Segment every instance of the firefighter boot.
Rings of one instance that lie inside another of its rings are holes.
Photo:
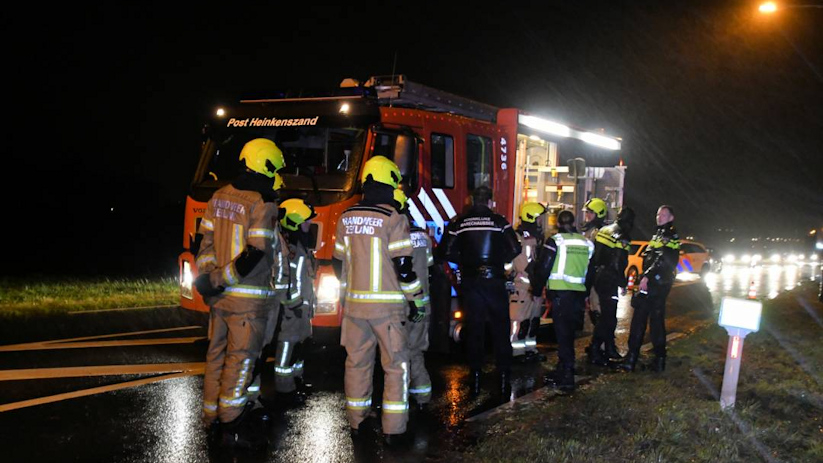
[[[613,341],[606,343],[606,349],[605,354],[608,360],[612,360],[617,361],[623,360],[624,357],[620,354],[615,345]]]
[[[480,370],[471,370],[468,379],[471,393],[474,395],[478,395],[480,392],[481,383],[481,379],[482,375]]]
[[[666,357],[662,356],[656,356],[650,363],[648,368],[653,372],[662,373],[665,369]]]
[[[638,353],[630,351],[626,356],[621,364],[619,364],[619,368],[625,371],[631,372],[635,372],[638,359]]]
[[[231,422],[222,424],[222,442],[223,446],[231,448],[254,450],[259,450],[264,448],[268,445],[268,441],[258,423],[251,419],[245,410],[240,416]]]
[[[575,386],[574,368],[572,367],[565,366],[558,372],[559,376],[555,382],[555,387],[560,390],[564,392],[570,392],[574,390]]]
[[[600,349],[598,345],[592,344],[590,352],[588,358],[590,364],[601,366],[607,366],[609,363],[604,351]]]

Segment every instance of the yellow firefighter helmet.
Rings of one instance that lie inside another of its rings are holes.
[[[241,151],[239,159],[244,161],[247,168],[253,171],[273,179],[276,172],[285,166],[285,162],[281,149],[272,141],[265,138],[257,138],[246,143]]]
[[[301,224],[316,216],[316,214],[312,206],[306,203],[301,199],[288,199],[280,204],[281,214],[280,224],[287,230],[296,231]]]
[[[595,213],[598,218],[605,218],[607,211],[607,205],[602,199],[598,198],[592,198],[585,203],[583,207],[583,211],[589,211]]]
[[[361,181],[365,183],[369,176],[375,181],[389,185],[396,189],[403,178],[398,167],[393,161],[383,156],[373,156],[365,164],[361,178]]]
[[[537,202],[527,202],[522,205],[520,211],[520,217],[523,222],[534,223],[540,215],[546,212],[546,208],[541,204]]]
[[[280,174],[276,173],[275,172],[273,186],[273,190],[277,191],[285,187],[285,184],[283,178]]]
[[[408,199],[405,193],[402,189],[398,188],[394,190],[393,196],[395,201],[399,207],[397,207],[398,211],[403,211],[406,207]]]

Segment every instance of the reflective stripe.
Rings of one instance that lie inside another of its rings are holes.
[[[403,396],[402,398],[404,403],[407,405],[408,399],[408,389],[409,385],[408,370],[408,364],[405,362],[401,362],[401,367],[403,370]]]
[[[550,277],[551,280],[560,280],[565,281],[571,283],[575,283],[580,284],[585,283],[585,277],[582,278],[578,277],[573,277],[565,275],[559,274],[552,274]]]
[[[203,219],[201,222],[201,227],[202,227],[207,230],[212,231],[214,230],[214,225],[212,221],[211,220]]]
[[[371,242],[372,246],[371,253],[371,262],[370,275],[372,292],[380,292],[381,274],[381,241],[379,237],[372,237]]]
[[[242,397],[232,398],[220,397],[219,402],[220,407],[240,407],[244,406],[248,399],[249,398],[245,396],[240,396]]]
[[[244,238],[243,226],[239,224],[234,224],[233,230],[231,250],[231,259],[233,259],[239,255],[243,251],[245,247]]]
[[[411,394],[430,394],[432,390],[432,388],[431,384],[427,384],[429,385],[420,386],[415,388],[410,389]]]
[[[411,240],[407,239],[403,240],[389,243],[388,248],[391,251],[404,248],[412,248],[412,244]]]
[[[346,292],[346,299],[359,302],[401,302],[405,300],[405,296],[400,292],[364,292],[351,290]]]
[[[289,343],[288,341],[284,341],[283,347],[283,351],[279,364],[281,366],[285,366],[287,365],[287,361],[289,357]]]
[[[216,264],[216,257],[212,254],[206,254],[199,256],[196,260],[196,264],[198,268],[202,267],[206,264]]]
[[[492,227],[467,227],[467,228],[459,230],[455,233],[453,234],[459,234],[464,232],[473,231],[495,231],[500,232],[504,229]]]
[[[257,392],[260,390],[260,386],[258,385],[253,385],[248,387],[248,392]]]
[[[361,398],[354,398],[346,397],[346,404],[347,408],[352,409],[365,409],[371,406],[372,402],[371,397]]]
[[[228,285],[235,285],[240,280],[235,273],[233,264],[229,264],[224,270],[223,274],[226,281]]]
[[[204,402],[203,406],[204,410],[205,410],[209,412],[216,412],[218,408],[218,406],[216,402]]]
[[[301,360],[293,365],[293,369],[296,371],[298,370],[302,370],[304,366],[304,362]]]
[[[515,341],[511,343],[512,348],[524,348],[526,347],[526,343],[522,341]]]
[[[437,199],[439,200],[441,205],[446,213],[447,219],[450,219],[456,216],[457,214],[453,206],[448,198],[442,189],[433,188],[432,190]]]
[[[293,374],[293,368],[291,367],[275,367],[275,372],[277,375],[284,376],[289,376]]]
[[[298,297],[301,294],[302,290],[302,275],[304,260],[304,256],[300,256],[298,261],[297,268],[297,293]]]
[[[225,292],[237,297],[250,298],[263,298],[272,297],[276,295],[275,291],[262,287],[242,285],[236,285],[225,288]]]
[[[574,284],[585,284],[585,268],[583,276],[573,276],[565,274],[567,254],[568,248],[572,246],[583,247],[588,247],[588,258],[590,259],[593,253],[594,245],[589,241],[585,239],[573,238],[568,239],[560,234],[556,234],[551,238],[558,244],[558,251],[555,264],[555,267],[549,277],[550,280],[561,281]]]
[[[400,281],[400,286],[403,292],[405,293],[409,293],[413,294],[423,286],[421,284],[418,278],[412,282],[412,283],[408,284],[401,282]]]
[[[406,413],[408,410],[408,403],[402,402],[384,401],[382,407],[384,413]]]
[[[525,345],[529,347],[532,347],[537,345],[537,344],[536,340],[528,339],[525,341]]]
[[[260,237],[264,238],[273,239],[274,237],[274,231],[270,229],[257,228],[253,229],[250,229],[248,233],[248,237]]]
[[[335,250],[339,251],[340,252],[344,252],[345,250],[345,246],[342,244],[338,242],[336,242],[335,245]]]
[[[528,284],[530,284],[530,282],[529,278],[521,276],[519,276],[518,279],[522,282]]]

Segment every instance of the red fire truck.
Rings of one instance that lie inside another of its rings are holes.
[[[517,226],[519,205],[525,201],[540,201],[554,212],[566,208],[577,211],[590,196],[601,197],[615,210],[622,205],[625,170],[620,155],[621,142],[618,138],[556,122],[512,108],[498,108],[409,81],[402,75],[369,78],[365,83],[346,78],[339,88],[323,96],[244,100],[235,106],[218,109],[205,127],[200,159],[186,204],[183,241],[184,250],[179,259],[182,307],[194,310],[209,310],[191,284],[196,275],[194,260],[199,243],[196,230],[211,195],[237,174],[239,151],[248,140],[263,137],[273,140],[282,150],[286,159],[283,197],[301,197],[314,206],[318,216],[313,220],[312,231],[319,267],[315,282],[318,300],[314,325],[320,327],[339,327],[342,317],[339,300],[339,284],[331,268],[336,218],[360,199],[359,171],[368,158],[379,154],[394,160],[400,168],[412,218],[438,242],[448,222],[463,209],[470,191],[480,185],[490,186],[495,192],[496,210]],[[447,338],[459,335],[460,313],[455,291],[445,277],[433,279],[432,297],[434,304],[433,330]],[[550,229],[552,214],[548,214],[546,229]],[[586,158],[572,156],[583,152]]]

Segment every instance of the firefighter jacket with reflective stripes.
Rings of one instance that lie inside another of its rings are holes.
[[[593,279],[592,284],[600,282],[622,287],[626,286],[625,270],[628,264],[628,253],[630,245],[630,237],[619,227],[616,222],[600,229],[596,236],[594,256],[591,261],[589,276]]]
[[[554,235],[545,242],[534,266],[533,275],[531,276],[533,293],[537,295],[543,286],[547,285],[548,289],[554,291],[573,291],[586,292],[586,276],[588,271],[589,263],[594,251],[594,244],[579,233],[559,233]]]
[[[517,236],[521,245],[521,252],[512,262],[513,277],[515,288],[528,290],[530,285],[530,281],[528,273],[530,269],[529,265],[536,257],[538,242],[537,238],[527,232],[522,233],[518,230]]]
[[[309,312],[309,318],[312,317],[316,303],[314,289],[315,270],[316,266],[314,256],[311,250],[307,250],[302,243],[292,244],[288,243],[289,254],[290,278],[288,299],[285,304],[287,309],[292,309],[298,307],[308,308]]]
[[[521,246],[515,233],[508,221],[502,216],[491,211],[487,206],[475,205],[463,215],[456,218],[448,227],[438,248],[439,257],[459,265],[461,274],[465,278],[477,277],[484,278],[505,278],[504,266],[515,258],[521,251]]]
[[[275,233],[275,239],[273,243],[274,254],[270,286],[274,291],[280,301],[285,301],[289,298],[290,280],[289,249],[278,223],[277,229]]]
[[[414,270],[423,288],[423,298],[426,303],[427,312],[430,313],[429,279],[429,267],[434,265],[431,240],[426,231],[416,226],[410,225],[410,234],[413,250],[412,257]]]
[[[200,224],[199,231],[203,236],[201,247],[196,259],[196,263],[199,273],[209,273],[212,286],[223,286],[226,291],[208,300],[209,305],[231,312],[235,312],[258,309],[254,304],[236,304],[233,300],[241,299],[262,301],[273,295],[269,284],[271,268],[273,264],[273,253],[272,242],[274,238],[277,219],[277,203],[264,201],[259,192],[238,189],[231,185],[227,185],[218,190],[209,201],[205,214]],[[264,252],[264,256],[244,278],[240,276],[235,267],[235,261],[248,244]]]
[[[679,259],[680,243],[679,236],[672,222],[657,227],[656,231],[643,253],[643,266],[644,270],[643,274],[648,278],[650,284],[664,286],[673,284],[676,273],[676,269]]]
[[[342,261],[344,280],[341,284],[341,297],[344,307],[345,315],[357,318],[375,319],[395,315],[406,315],[408,311],[407,301],[422,297],[422,285],[418,278],[405,282],[401,282],[392,259],[400,257],[412,258],[412,245],[407,218],[388,205],[356,205],[345,211],[338,219],[335,236],[334,258]]]

